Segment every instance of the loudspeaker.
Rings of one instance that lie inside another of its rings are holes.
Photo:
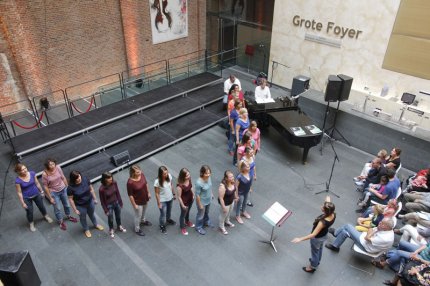
[[[291,92],[291,96],[295,96],[302,93],[310,88],[309,87],[310,78],[302,75],[300,75],[295,77],[294,76],[293,80]]]
[[[416,96],[413,94],[407,93],[403,93],[402,98],[401,96],[401,101],[404,103],[409,105],[413,103],[415,99]]]
[[[339,100],[341,90],[342,86],[342,80],[338,77],[335,75],[329,75],[328,79],[327,88],[326,86],[325,96],[324,100],[327,102],[335,102]]]
[[[1,126],[4,122],[4,120],[0,111],[0,124]]]
[[[342,84],[340,93],[339,97],[339,101],[345,101],[349,99],[349,97],[352,85],[353,79],[353,78],[346,75],[340,74],[337,76],[342,80]]]
[[[111,160],[114,165],[118,167],[130,161],[130,156],[128,151],[124,151],[111,157]]]
[[[18,252],[0,254],[0,279],[4,285],[31,286],[36,286],[41,285],[41,282],[33,263],[28,251],[22,251]]]

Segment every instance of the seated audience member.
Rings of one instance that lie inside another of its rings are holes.
[[[419,224],[427,228],[430,228],[430,214],[423,213],[417,212],[411,212],[409,213],[404,214],[400,214],[399,213],[398,218],[403,220],[404,222],[408,224],[415,225]]]
[[[348,238],[352,239],[356,245],[366,252],[373,253],[377,253],[382,251],[387,250],[391,247],[394,241],[394,234],[393,230],[394,224],[393,220],[390,218],[385,218],[374,228],[369,228],[367,232],[361,232],[357,231],[353,225],[347,224],[335,230],[330,227],[329,232],[336,238],[332,244],[326,243],[325,247],[331,250],[337,252],[339,251],[341,246],[345,241]]]
[[[385,186],[384,190],[380,193],[376,190],[372,189],[369,189],[369,192],[371,192],[369,199],[374,201],[377,203],[386,205],[390,199],[396,198],[397,193],[398,189],[400,186],[400,180],[396,177],[396,173],[393,169],[389,168],[387,171],[388,182]]]
[[[378,204],[371,207],[372,209],[372,214],[365,218],[361,217],[360,216],[357,220],[357,224],[359,224],[355,227],[358,231],[362,232],[366,232],[370,228],[376,227],[379,223],[384,217],[384,206]]]
[[[360,176],[352,178],[356,182],[364,181],[367,177],[368,173],[372,167],[372,161],[366,162],[360,174]],[[381,149],[377,154],[377,158],[380,158],[382,164],[385,164],[387,157],[388,154],[386,150],[385,149]]]
[[[229,78],[224,82],[224,94],[223,103],[226,104],[227,104],[228,100],[228,97],[230,89],[233,84],[235,84],[239,86],[239,90],[241,90],[241,84],[239,80],[234,76],[236,75],[230,74]]]
[[[388,168],[392,168],[397,171],[401,163],[400,157],[401,151],[401,149],[397,148],[393,148],[391,151],[390,155],[387,160],[385,164],[385,167]]]
[[[415,227],[410,224],[405,225],[399,229],[394,229],[394,233],[397,234],[401,235],[401,241],[411,242],[417,245],[426,245],[427,243],[427,239],[430,234],[430,229],[426,228],[423,229]]]
[[[379,183],[382,176],[387,174],[386,173],[386,168],[383,166],[382,161],[380,158],[377,157],[372,160],[371,164],[371,168],[368,172],[367,176],[362,180],[357,181],[354,183],[358,186],[362,186],[363,188],[364,189],[368,187],[370,183],[374,183],[375,184]]]
[[[255,88],[255,100],[258,101],[256,102],[261,101],[273,98],[271,96],[270,89],[267,85],[267,81],[266,79],[262,79],[261,82],[261,84]]]
[[[400,265],[405,264],[407,260],[411,259],[420,261],[424,263],[430,264],[430,244],[422,245],[416,245],[409,242],[404,241],[400,241],[399,246],[395,249],[391,250],[387,252],[386,257],[381,257],[379,261],[377,260],[372,260],[372,264],[377,267],[383,269],[385,265],[389,265],[395,272],[399,271]]]
[[[404,210],[407,212],[412,212],[419,211],[430,212],[430,193],[420,192],[411,192],[409,193],[405,193],[404,195],[405,205]]]
[[[430,286],[430,267],[428,263],[422,263],[419,261],[409,260],[408,262],[399,273],[396,273],[395,277],[391,280],[386,280],[382,283],[385,285],[394,286],[411,286],[409,285],[416,286]]]
[[[404,191],[405,192],[413,192],[411,191],[420,192],[429,192],[428,184],[430,180],[430,169],[425,169],[420,171],[408,180],[407,183],[408,184]]]
[[[381,205],[384,207],[383,213],[385,219],[386,218],[393,217],[396,212],[398,209],[397,200],[395,199],[390,199],[385,207],[385,205]],[[361,217],[366,218],[373,212],[372,207],[370,206],[362,213]],[[360,212],[362,212],[362,209],[360,209]]]
[[[373,191],[377,191],[379,193],[383,193],[383,192],[385,189],[386,184],[388,183],[388,177],[384,175],[384,176],[381,177],[381,180],[379,184],[369,184],[369,186],[365,191],[363,197],[363,198],[358,204],[359,207],[363,207],[367,206],[369,198],[370,197],[372,193],[370,190],[371,188]]]

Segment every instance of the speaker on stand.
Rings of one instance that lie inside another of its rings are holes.
[[[41,285],[41,282],[31,258],[28,251],[19,251],[21,252],[4,253],[0,255],[0,279],[4,285],[31,286],[36,286]]]
[[[352,85],[353,78],[342,74],[336,75],[338,76],[332,75],[329,76],[326,90],[325,95],[325,100],[327,103],[326,109],[323,126],[323,130],[322,137],[326,133],[329,137],[334,139],[334,132],[337,132],[341,139],[350,146],[351,145],[349,142],[336,127],[337,117],[341,101],[348,100]],[[334,117],[332,126],[325,130],[325,127],[329,111],[329,107],[330,102],[337,102],[338,102],[337,106],[334,112]],[[322,156],[322,151],[324,142],[321,139],[321,146],[320,151]]]

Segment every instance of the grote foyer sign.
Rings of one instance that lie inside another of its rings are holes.
[[[328,34],[333,34],[338,37],[342,39],[346,36],[352,39],[357,39],[362,32],[361,30],[354,29],[337,25],[333,22],[327,22],[326,26],[323,25],[323,23],[315,21],[314,19],[311,20],[303,19],[298,15],[293,16],[293,25],[299,27],[305,27],[303,28],[314,30],[319,32],[324,30]]]

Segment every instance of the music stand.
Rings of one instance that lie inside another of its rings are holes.
[[[284,207],[278,202],[275,202],[272,206],[267,209],[265,213],[262,216],[268,223],[272,225],[272,229],[271,234],[269,241],[262,241],[262,240],[259,242],[265,243],[270,245],[277,254],[277,250],[275,246],[274,241],[277,239],[274,235],[274,231],[276,226],[279,227],[291,216],[292,212],[288,210]]]

